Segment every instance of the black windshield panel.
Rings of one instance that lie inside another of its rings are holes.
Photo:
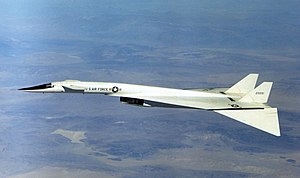
[[[18,90],[36,90],[43,89],[52,88],[53,87],[51,83],[47,83],[49,84],[45,84],[31,87],[26,88],[22,88]]]

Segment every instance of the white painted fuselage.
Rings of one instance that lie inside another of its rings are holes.
[[[272,134],[279,136],[280,134],[277,112],[277,108],[272,108],[266,104],[271,90],[272,82],[265,82],[255,88],[258,74],[250,74],[230,88],[198,89],[178,89],[131,84],[103,82],[86,82],[74,80],[68,80],[57,82],[53,82],[46,84],[25,88],[18,89],[24,91],[38,93],[70,93],[93,94],[104,94],[104,95],[120,97],[120,101],[123,103],[140,106],[151,107],[185,108],[211,110],[219,113]],[[256,117],[264,117],[268,119],[270,123],[265,124],[260,120],[256,119]]]

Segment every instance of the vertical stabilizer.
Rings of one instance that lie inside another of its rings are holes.
[[[225,93],[240,93],[245,94],[253,90],[255,87],[259,74],[250,74],[248,75],[237,83],[227,90]]]
[[[273,82],[263,82],[263,83],[253,90],[251,91],[238,101],[242,102],[246,102],[251,103],[251,102],[260,103],[267,103],[269,97]]]

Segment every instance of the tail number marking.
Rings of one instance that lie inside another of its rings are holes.
[[[257,92],[254,94],[259,95],[264,95],[264,92]]]

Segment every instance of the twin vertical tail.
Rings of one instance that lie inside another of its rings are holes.
[[[250,74],[248,75],[237,83],[227,90],[225,93],[231,93],[246,94],[253,90],[255,88],[256,84],[259,74]]]
[[[242,96],[238,102],[241,104],[246,103],[251,103],[255,108],[255,105],[260,106],[258,107],[265,106],[265,107],[261,109],[249,108],[234,110],[214,110],[218,113],[226,116],[243,123],[258,129],[276,136],[280,136],[280,129],[277,108],[273,108],[269,106],[265,105],[267,103],[271,90],[273,82],[263,82],[262,84],[255,88],[256,82],[257,82],[258,74],[250,74],[244,78],[226,91],[225,94],[237,94]]]
[[[244,78],[227,90],[225,93],[229,94],[233,93],[234,94],[244,95],[243,96],[239,101],[240,102],[253,103],[267,103],[271,90],[273,82],[263,82],[262,84],[255,88],[257,80],[259,75],[257,74],[249,74]]]
[[[244,102],[253,103],[251,102],[258,103],[267,103],[271,90],[273,82],[263,82],[263,83],[251,91],[239,100],[240,102]]]

